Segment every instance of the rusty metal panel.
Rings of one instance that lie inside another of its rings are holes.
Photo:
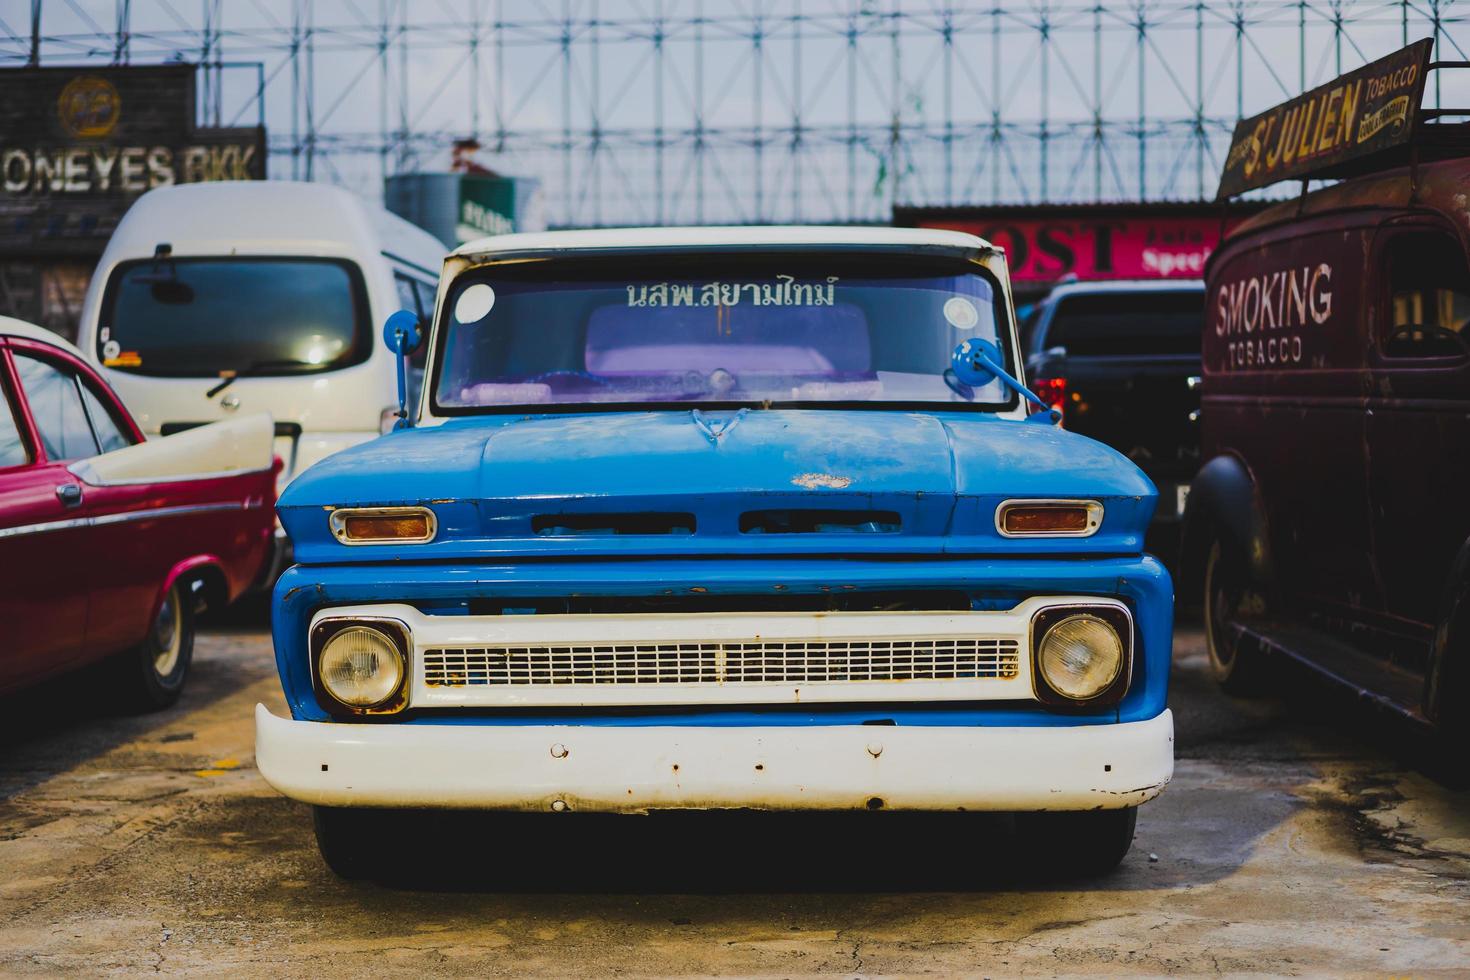
[[[1211,268],[1203,343],[1202,450],[1205,459],[1228,453],[1244,459],[1260,492],[1279,580],[1299,596],[1338,607],[1377,602],[1378,590],[1372,567],[1362,404],[1366,359],[1362,320],[1369,279],[1369,255],[1376,226],[1394,211],[1370,208],[1322,215],[1235,240]]]

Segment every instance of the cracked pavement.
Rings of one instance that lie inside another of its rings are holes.
[[[452,817],[409,824],[402,837],[384,842],[385,862],[397,872],[387,884],[347,884],[334,878],[316,856],[308,808],[275,795],[252,767],[254,702],[283,711],[267,634],[262,627],[225,626],[200,634],[192,686],[178,707],[154,716],[120,717],[107,712],[103,693],[78,696],[80,677],[0,702],[0,974],[160,971],[241,975],[606,974],[874,975],[923,972],[976,975],[1194,972],[1296,974],[1466,974],[1470,963],[1470,792],[1449,788],[1403,764],[1413,747],[1378,719],[1334,709],[1316,688],[1295,685],[1283,700],[1234,701],[1207,680],[1199,632],[1181,631],[1172,703],[1179,730],[1176,781],[1140,814],[1134,849],[1116,875],[1093,881],[1036,881],[1015,849],[1005,819],[972,814],[728,815]]]

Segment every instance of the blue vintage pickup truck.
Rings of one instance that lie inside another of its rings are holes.
[[[700,808],[1013,811],[1040,858],[1080,875],[1111,870],[1130,848],[1137,808],[1171,779],[1173,726],[1165,698],[1171,651],[1171,580],[1141,546],[1157,493],[1140,469],[1105,445],[1066,431],[1023,385],[1004,253],[972,235],[910,229],[710,228],[514,234],[465,245],[446,260],[420,399],[392,434],[333,456],[292,482],[278,505],[297,560],[275,587],[274,643],[290,719],[257,707],[257,765],[285,795],[313,804],[322,855],[344,877],[374,875],[398,810],[440,807],[566,813]],[[386,338],[405,355],[417,344],[415,317],[394,316]]]

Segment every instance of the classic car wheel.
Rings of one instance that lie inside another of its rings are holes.
[[[182,692],[191,664],[194,639],[194,611],[191,596],[183,583],[175,583],[166,594],[144,642],[118,656],[117,662],[126,696],[133,706],[141,710],[156,710],[173,704]]]
[[[324,861],[337,876],[347,880],[361,880],[390,870],[385,863],[385,844],[391,847],[395,838],[390,829],[394,811],[360,808],[313,806],[313,824],[319,851]]]
[[[1264,598],[1249,583],[1244,563],[1229,545],[1217,538],[1211,545],[1206,561],[1204,580],[1204,628],[1208,656],[1212,674],[1222,689],[1231,695],[1246,696],[1259,692],[1263,685],[1260,655],[1245,642],[1234,627],[1245,617],[1264,610]]]
[[[1025,813],[1016,815],[1018,837],[1022,846],[1023,861],[1050,876],[1067,877],[1089,877],[1105,874],[1115,869],[1131,848],[1136,825],[1137,807],[1123,809]]]

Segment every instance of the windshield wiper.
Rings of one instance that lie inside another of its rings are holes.
[[[273,359],[253,362],[244,369],[220,371],[221,381],[206,392],[206,398],[213,398],[232,384],[239,378],[256,375],[276,369],[289,367],[302,368],[315,368],[321,366],[310,362],[293,359]]]

